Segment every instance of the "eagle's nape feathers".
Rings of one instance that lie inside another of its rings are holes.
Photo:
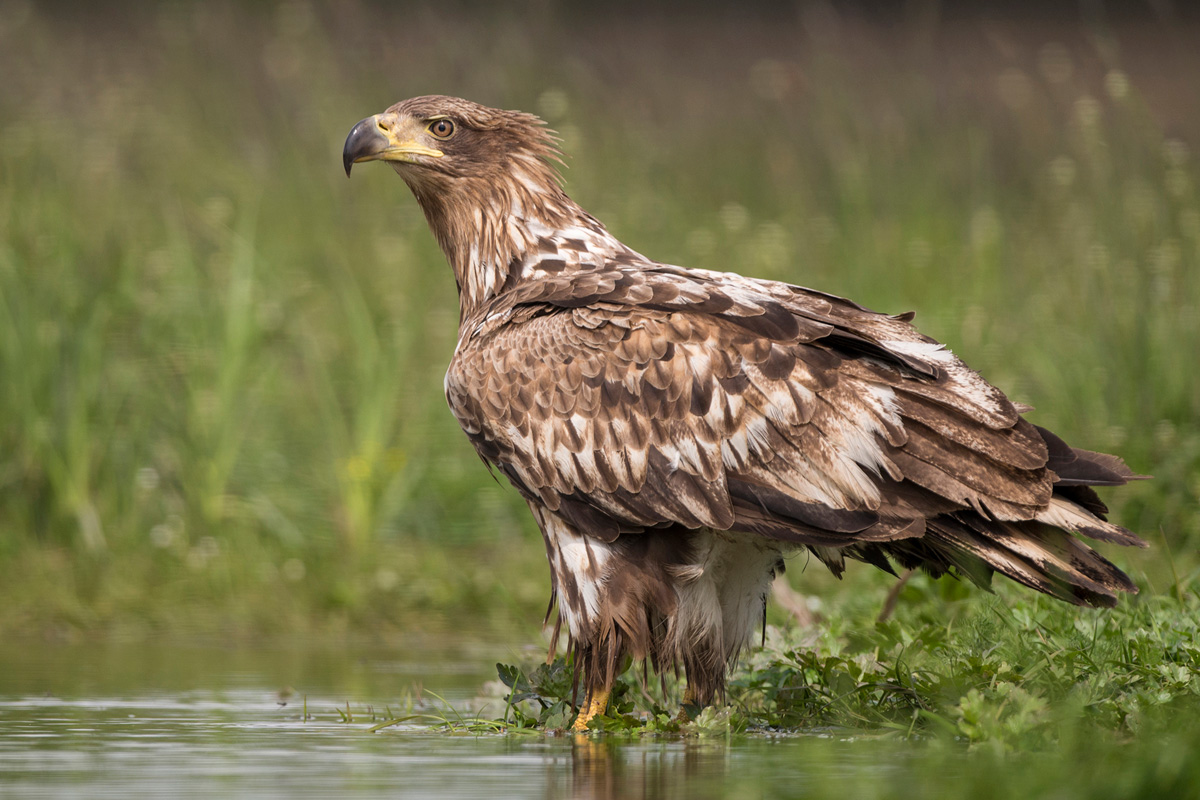
[[[545,541],[557,606],[554,641],[563,622],[591,699],[603,698],[628,656],[687,676],[689,700],[703,704],[723,694],[726,669],[760,620],[769,584],[790,551],[806,548],[839,575],[847,556],[893,572],[893,565],[963,575],[986,588],[994,572],[1073,604],[1111,607],[1120,592],[1137,592],[1132,580],[1077,537],[1143,547],[1142,539],[1109,521],[1093,486],[1117,486],[1137,477],[1118,457],[1079,449],[1021,417],[1026,411],[910,324],[911,314],[887,317],[835,296],[787,284],[660,264],[626,247],[564,194],[552,162],[558,159],[555,139],[536,117],[437,96],[410,99],[354,126],[342,156],[347,169],[360,160],[388,160],[412,189],[454,271],[460,294],[459,341],[445,381],[450,406],[481,457],[509,479],[528,502]]]

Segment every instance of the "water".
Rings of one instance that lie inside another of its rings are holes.
[[[10,642],[0,653],[0,797],[434,797],[443,798],[588,797],[603,798],[757,796],[820,789],[843,776],[886,778],[896,754],[880,758],[880,744],[826,736],[740,737],[733,740],[633,740],[562,736],[451,735],[418,721],[372,733],[371,726],[408,706],[438,714],[472,713],[480,687],[494,676],[493,659],[507,655],[504,645],[419,645],[391,650],[324,648],[226,648],[168,643],[92,646]]]

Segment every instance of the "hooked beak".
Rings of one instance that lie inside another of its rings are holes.
[[[384,113],[363,119],[354,126],[346,139],[343,151],[343,164],[348,177],[355,163],[377,160],[419,164],[422,158],[443,158],[443,152],[420,144],[415,140],[421,131],[415,124],[405,125],[396,114]]]

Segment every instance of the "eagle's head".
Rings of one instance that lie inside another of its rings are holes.
[[[355,162],[388,161],[412,190],[454,272],[461,294],[463,313],[499,292],[530,252],[538,253],[539,239],[549,232],[583,224],[599,233],[604,228],[571,201],[563,191],[554,164],[560,160],[555,136],[538,117],[524,112],[495,109],[451,96],[423,96],[400,102],[380,114],[361,120],[351,130],[343,148],[343,164],[348,176]]]
[[[418,195],[474,189],[511,179],[556,184],[558,179],[551,163],[559,158],[554,135],[537,116],[525,112],[494,109],[464,99],[442,96],[423,96],[397,103],[384,112],[362,120],[353,127],[344,145],[343,163],[348,176],[355,163],[376,160],[387,161]]]

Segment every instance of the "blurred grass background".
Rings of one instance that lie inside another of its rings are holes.
[[[522,501],[488,476],[445,407],[441,378],[454,346],[457,311],[453,282],[412,197],[391,170],[364,168],[348,183],[339,158],[350,125],[408,95],[446,93],[542,114],[564,137],[567,190],[633,248],[665,261],[781,279],[848,296],[879,311],[917,310],[918,322],[1074,445],[1119,453],[1153,480],[1105,493],[1116,519],[1154,543],[1146,553],[1108,552],[1154,594],[1187,584],[1200,565],[1200,201],[1195,151],[1200,141],[1200,26],[1171,16],[938,15],[935,5],[867,13],[818,3],[690,14],[643,11],[607,16],[546,2],[521,13],[468,4],[397,10],[349,0],[325,4],[133,3],[103,8],[0,2],[0,634],[143,636],[168,631],[242,637],[276,633],[389,633],[515,626],[535,632],[549,584],[541,544]],[[862,566],[844,582],[796,569],[791,582],[807,594],[885,593],[890,579]]]

